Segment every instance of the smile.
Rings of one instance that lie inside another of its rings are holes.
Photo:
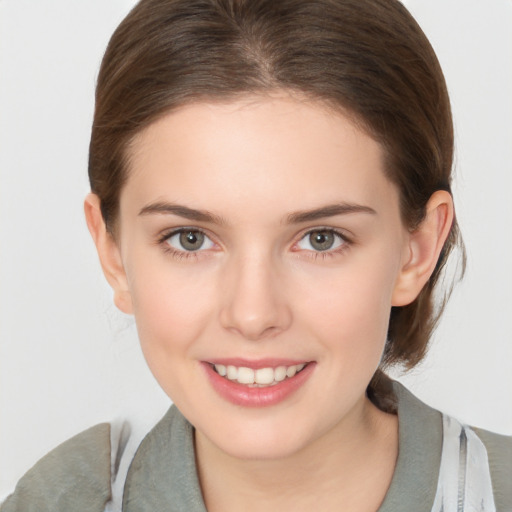
[[[269,367],[254,369],[242,366],[238,367],[233,365],[214,364],[213,367],[217,374],[229,380],[252,387],[264,387],[273,386],[285,380],[294,376],[305,368],[306,363],[287,366],[279,366],[275,368]]]
[[[313,361],[302,362],[298,361],[268,360],[250,361],[239,359],[219,361],[203,361],[202,365],[207,378],[215,392],[224,399],[238,406],[249,407],[264,407],[276,405],[286,400],[305,386],[314,372],[317,363]]]

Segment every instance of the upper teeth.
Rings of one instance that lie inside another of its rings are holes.
[[[292,377],[304,368],[306,364],[301,364],[289,366],[281,366],[274,368],[270,367],[262,368],[254,370],[246,367],[238,367],[230,365],[215,364],[214,367],[218,374],[240,383],[248,385],[254,384],[259,385],[274,385],[288,377]]]

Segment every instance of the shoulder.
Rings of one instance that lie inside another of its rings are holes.
[[[512,475],[512,436],[498,434],[482,429],[476,427],[472,427],[473,432],[474,431],[484,444],[487,450],[491,463],[495,462],[497,466],[510,471]]]
[[[512,436],[507,436],[494,433],[481,429],[473,427],[472,429],[485,446],[488,458],[492,484],[495,497],[497,503],[504,503],[502,508],[497,507],[498,510],[512,510]]]
[[[464,503],[487,503],[485,510],[508,511],[512,510],[512,437],[501,435],[463,424],[456,419],[431,408],[419,400],[400,384],[395,382],[394,390],[398,400],[398,411],[401,429],[400,439],[403,455],[410,460],[417,453],[410,447],[422,448],[423,460],[422,468],[433,475],[430,484],[437,480],[434,506],[432,510],[450,510],[461,498]],[[410,473],[410,463],[408,469]]]
[[[198,479],[195,458],[194,438],[193,427],[182,415],[176,407],[172,406],[164,417],[147,435],[141,442],[133,459],[126,477],[123,495],[123,511],[150,512],[157,510],[166,510],[171,503],[174,510],[185,510],[189,512],[206,512]]]
[[[102,512],[111,496],[111,458],[110,425],[105,423],[95,426],[77,435],[63,443],[46,455],[21,478],[13,494],[8,497],[1,507],[1,512],[30,512],[86,510]]]

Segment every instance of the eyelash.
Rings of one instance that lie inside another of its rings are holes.
[[[320,251],[308,250],[299,252],[305,252],[308,258],[315,260],[321,259],[324,260],[331,259],[339,256],[349,249],[354,242],[346,233],[330,227],[319,226],[308,230],[300,235],[299,241],[293,245],[296,245],[308,236],[316,232],[321,232],[330,233],[341,239],[342,243],[340,246],[334,249],[328,249],[324,251]]]
[[[332,250],[328,249],[324,251],[304,250],[296,250],[296,252],[306,253],[308,257],[314,260],[320,258],[324,260],[332,258],[340,255],[346,251],[353,244],[353,240],[346,235],[347,234],[333,228],[320,226],[308,230],[301,234],[299,240],[293,244],[294,246],[311,234],[315,232],[323,232],[330,233],[341,239],[342,243],[339,247]],[[197,259],[203,251],[199,250],[195,251],[176,250],[166,242],[172,237],[179,234],[189,232],[194,232],[201,233],[211,240],[212,238],[208,233],[201,229],[194,227],[184,227],[165,232],[157,239],[157,244],[162,246],[164,252],[179,260],[188,259]]]
[[[192,227],[182,227],[180,228],[171,230],[163,233],[157,240],[157,244],[160,245],[165,253],[170,255],[178,260],[191,259],[197,259],[202,251],[201,250],[193,251],[179,250],[175,249],[167,243],[170,238],[174,236],[182,233],[193,232],[201,233],[210,239],[212,238],[203,230],[198,228]]]

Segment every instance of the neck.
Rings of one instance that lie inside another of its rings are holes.
[[[206,505],[209,512],[242,510],[252,512],[272,510],[295,511],[320,509],[325,511],[342,509],[375,512],[383,499],[391,481],[398,451],[397,417],[379,411],[365,396],[350,415],[324,435],[300,450],[286,457],[276,459],[254,460],[238,459],[220,450],[200,433],[196,431],[196,447],[199,476]]]

